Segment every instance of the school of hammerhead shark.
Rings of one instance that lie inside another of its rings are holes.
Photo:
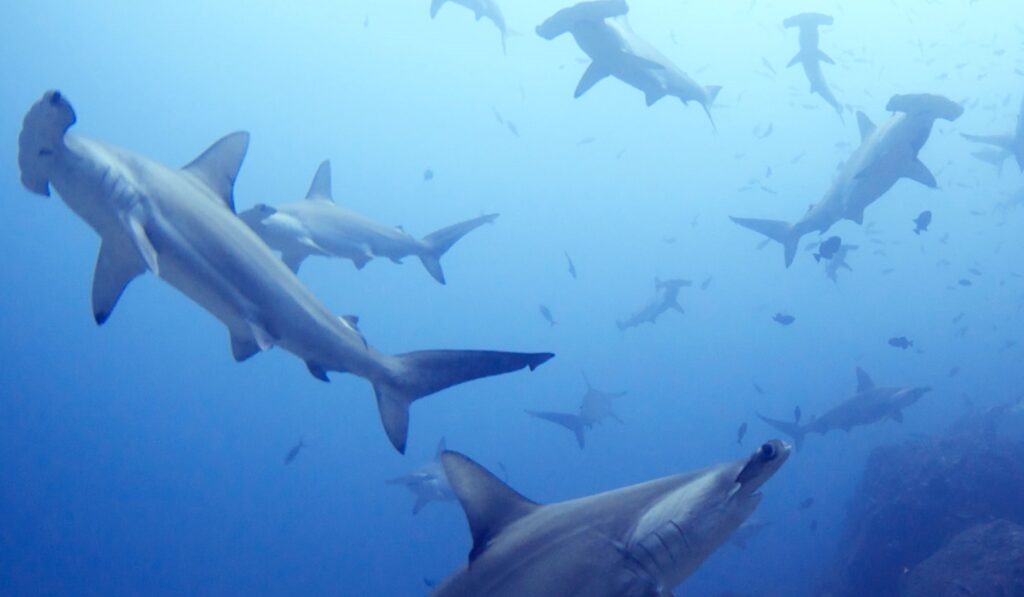
[[[498,217],[488,213],[417,238],[399,228],[384,226],[333,203],[329,161],[320,165],[304,199],[275,206],[260,204],[236,213],[233,186],[249,144],[248,132],[228,134],[183,168],[172,168],[133,152],[69,132],[77,117],[70,102],[60,91],[48,91],[27,111],[19,138],[18,162],[22,184],[34,194],[49,195],[52,190],[101,237],[91,294],[94,320],[101,325],[109,318],[129,282],[148,271],[161,278],[226,325],[232,357],[239,362],[277,346],[302,360],[313,377],[327,382],[329,372],[355,374],[372,384],[384,430],[395,450],[405,453],[411,403],[457,384],[540,366],[555,355],[487,350],[422,350],[394,355],[379,353],[360,331],[357,317],[332,313],[297,277],[302,261],[311,256],[341,257],[361,268],[375,257],[399,261],[414,255],[437,282],[446,283],[440,259],[463,236]],[[761,500],[760,488],[787,462],[791,445],[774,439],[763,444],[749,458],[564,502],[544,505],[528,500],[470,458],[439,445],[437,460],[395,482],[416,493],[415,512],[433,500],[458,500],[466,514],[473,545],[465,565],[432,589],[435,596],[667,596],[746,521]],[[935,178],[918,157],[936,119],[955,120],[964,112],[961,105],[938,95],[912,94],[892,96],[885,108],[895,115],[878,127],[861,112],[855,113],[862,140],[820,201],[794,222],[733,217],[734,222],[781,244],[787,268],[792,263],[801,237],[813,232],[824,233],[842,218],[861,224],[865,210],[903,177],[935,188]],[[625,0],[595,0],[562,9],[535,28],[546,41],[569,33],[591,61],[574,91],[577,98],[610,76],[642,92],[648,106],[667,96],[699,103],[709,117],[720,87],[700,85],[630,29]],[[807,424],[762,418],[801,446],[807,435],[902,418],[902,412],[929,390],[925,387],[877,387],[865,371],[857,369],[857,394]],[[818,48],[818,27],[833,23],[832,16],[800,13],[782,23],[799,31],[799,50],[789,65],[801,65],[814,92],[843,118],[844,109],[827,85],[820,64],[834,62]],[[582,449],[588,428],[615,415],[610,404],[619,394],[595,390],[590,383],[578,413],[529,412],[534,416],[570,429]],[[665,310],[680,309],[676,297],[685,280],[658,281],[652,302],[618,326],[624,328],[655,321]],[[1000,162],[1012,156],[1024,171],[1024,105],[1015,131],[1009,135],[967,138],[997,147],[980,158]],[[503,47],[508,30],[495,0],[448,0],[494,22],[501,33]],[[432,18],[447,0],[431,0]]]

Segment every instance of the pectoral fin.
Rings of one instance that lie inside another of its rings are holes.
[[[107,320],[128,283],[146,270],[145,263],[123,243],[106,242],[102,243],[95,267],[92,294],[92,304],[94,317],[98,325],[102,325]]]
[[[931,188],[937,188],[937,182],[930,170],[919,160],[915,158],[908,166],[907,170],[903,174],[904,177],[911,179]]]
[[[610,75],[610,72],[593,61],[585,71],[578,84],[574,94],[574,98],[579,98],[596,84],[603,79]]]
[[[230,339],[232,355],[236,362],[241,362],[253,356],[261,351],[261,350],[255,339],[250,336],[244,336],[232,333]]]

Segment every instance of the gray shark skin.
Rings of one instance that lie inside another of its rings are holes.
[[[918,94],[892,96],[886,109],[897,113],[881,126],[877,128],[863,112],[856,113],[863,143],[845,163],[822,199],[810,208],[800,220],[792,224],[775,220],[731,217],[732,221],[783,244],[786,268],[792,264],[801,237],[812,232],[826,233],[838,220],[846,219],[862,225],[865,208],[885,194],[901,178],[907,178],[936,189],[937,184],[933,175],[917,156],[928,139],[935,120],[941,118],[950,121],[956,120],[963,112],[963,107],[941,96]]]
[[[648,107],[667,95],[676,97],[686,104],[694,100],[702,106],[713,126],[714,124],[709,109],[720,91],[720,86],[705,87],[698,84],[663,54],[633,32],[626,18],[628,7],[624,0],[599,0],[577,4],[556,13],[536,28],[538,35],[549,41],[565,33],[571,33],[580,48],[592,60],[574,92],[577,99],[604,78],[611,76],[643,92]]]
[[[805,436],[810,433],[826,434],[830,431],[838,429],[848,432],[855,427],[867,425],[889,419],[899,422],[903,421],[902,410],[917,402],[920,397],[930,391],[930,387],[876,387],[868,374],[858,367],[856,371],[857,377],[857,388],[855,394],[805,425],[768,418],[758,413],[759,417],[768,424],[791,437],[797,450],[801,449]]]
[[[613,410],[613,400],[625,396],[627,392],[607,392],[593,388],[584,373],[584,380],[587,388],[580,405],[578,413],[569,413],[542,411],[525,411],[530,415],[556,424],[566,428],[574,434],[580,449],[585,449],[585,432],[608,419],[612,419],[622,424],[622,421]]]
[[[427,505],[432,502],[456,501],[456,498],[441,463],[441,455],[446,449],[446,443],[443,437],[437,447],[434,460],[418,468],[410,474],[387,481],[387,485],[402,485],[415,495],[416,499],[411,514],[416,515]]]
[[[352,373],[372,383],[385,430],[394,447],[404,453],[408,429],[409,406],[414,401],[459,383],[525,368],[533,369],[554,356],[549,353],[437,350],[388,355],[371,348],[358,330],[353,317],[341,318],[330,312],[233,211],[233,185],[248,145],[247,133],[236,133],[223,138],[182,170],[170,168],[143,156],[65,131],[77,120],[71,105],[59,92],[49,91],[26,114],[19,140],[19,163],[23,185],[37,194],[48,195],[52,186],[66,204],[102,237],[93,284],[93,313],[98,324],[106,321],[129,281],[149,270],[227,325],[234,360],[241,361],[276,345],[302,359],[313,376],[326,381],[328,371]]]
[[[821,61],[834,65],[834,61],[826,54],[819,49],[819,36],[818,27],[822,25],[833,25],[833,20],[832,16],[815,13],[803,13],[787,18],[782,22],[785,28],[799,27],[799,51],[788,64],[788,68],[800,62],[810,84],[810,91],[819,95],[831,106],[835,109],[838,115],[843,119],[842,113],[843,109],[828,86],[821,69]]]
[[[436,587],[431,597],[563,597],[571,594],[592,597],[663,597],[689,576],[753,513],[761,498],[758,488],[778,471],[789,455],[789,446],[775,439],[761,446],[751,457],[688,474],[677,475],[564,502],[542,505],[526,499],[467,457],[450,451],[441,457],[454,490],[466,514],[473,541],[468,563]]]
[[[446,227],[428,235],[421,240],[415,238],[400,228],[382,225],[336,204],[332,198],[330,164],[325,160],[319,167],[305,199],[275,207],[261,204],[238,214],[272,249],[280,252],[284,261],[294,272],[298,271],[304,259],[313,255],[350,259],[358,270],[376,257],[384,257],[396,263],[409,256],[417,256],[426,270],[438,282],[445,285],[445,277],[440,262],[440,257],[465,235],[482,225],[493,222],[499,214],[488,214]]]
[[[678,294],[681,288],[691,286],[692,282],[688,280],[676,279],[665,281],[655,278],[655,296],[640,310],[628,318],[615,322],[620,331],[632,327],[636,327],[643,323],[656,323],[658,317],[663,313],[669,310],[674,310],[680,313],[686,313],[678,301]]]
[[[483,18],[491,20],[500,32],[503,53],[507,53],[507,48],[506,43],[509,32],[505,20],[501,11],[495,0],[431,0],[430,15],[432,19],[436,17],[441,7],[445,4],[450,2],[464,7],[472,11],[477,21]]]
[[[1010,134],[986,136],[982,135],[962,134],[963,137],[973,142],[982,143],[994,146],[999,149],[992,152],[979,152],[972,154],[977,158],[1001,167],[1003,161],[1010,156],[1014,156],[1021,172],[1024,172],[1024,98],[1022,98],[1015,131]]]

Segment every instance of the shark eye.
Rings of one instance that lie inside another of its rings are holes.
[[[759,451],[760,453],[760,460],[763,462],[769,462],[773,460],[777,455],[777,450],[771,443],[767,443],[762,445]]]

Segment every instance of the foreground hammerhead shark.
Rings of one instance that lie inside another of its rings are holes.
[[[385,482],[390,485],[403,485],[416,496],[412,512],[415,516],[427,505],[432,502],[454,501],[456,499],[441,463],[441,456],[446,450],[446,443],[443,437],[439,442],[434,460],[420,467],[411,473]]]
[[[1022,100],[1015,131],[1010,134],[985,136],[981,135],[962,134],[962,136],[970,141],[992,145],[998,149],[994,152],[976,152],[973,156],[998,166],[1009,156],[1013,155],[1020,169],[1024,173],[1024,98]]]
[[[930,387],[876,387],[869,375],[859,367],[856,369],[857,387],[855,395],[843,401],[819,417],[802,426],[797,422],[790,422],[771,419],[757,413],[763,421],[792,438],[797,449],[801,448],[806,435],[810,433],[825,434],[832,430],[839,429],[849,432],[852,428],[870,424],[889,419],[899,422],[903,421],[902,410],[914,404],[921,396],[930,391]]]
[[[811,92],[819,94],[827,103],[833,107],[842,119],[842,108],[827,84],[821,69],[821,62],[836,64],[829,56],[819,49],[819,37],[818,26],[823,25],[833,25],[833,17],[816,13],[803,13],[788,18],[783,21],[784,28],[799,27],[799,43],[800,49],[786,67],[790,67],[798,63],[802,64],[805,73],[811,85]]]
[[[327,309],[257,235],[234,213],[233,185],[248,146],[248,133],[228,134],[183,169],[172,169],[139,154],[66,132],[77,119],[71,105],[59,91],[49,91],[27,112],[20,135],[18,159],[23,186],[38,194],[49,195],[51,185],[66,204],[101,236],[101,245],[94,275],[92,299],[94,316],[99,325],[106,321],[128,283],[148,270],[180,291],[226,325],[234,358],[239,362],[276,345],[301,358],[313,376],[327,382],[327,371],[353,373],[373,384],[384,429],[395,448],[405,452],[410,406],[414,401],[459,383],[525,368],[534,369],[552,357],[551,353],[523,353],[463,350],[430,350],[394,355],[383,354],[370,346],[357,328],[355,317],[338,317]]]
[[[610,418],[621,423],[622,421],[614,411],[612,407],[613,400],[626,395],[626,391],[618,392],[607,392],[596,389],[591,385],[585,373],[584,378],[586,386],[586,392],[583,397],[577,414],[569,413],[542,411],[526,411],[530,415],[562,426],[574,433],[580,449],[585,448],[585,431]]]
[[[651,105],[667,95],[678,97],[685,105],[694,100],[701,105],[714,126],[709,109],[720,91],[720,86],[704,87],[698,84],[658,50],[634,33],[625,17],[629,10],[625,0],[596,0],[577,4],[559,11],[535,29],[543,39],[551,40],[565,33],[571,33],[580,48],[593,60],[576,87],[575,98],[579,97],[604,78],[612,76],[644,93],[647,105]]]
[[[692,286],[692,281],[682,279],[675,279],[663,281],[655,277],[655,295],[645,306],[628,318],[615,323],[620,330],[638,326],[643,323],[648,322],[653,324],[661,314],[671,309],[684,314],[684,310],[678,301],[678,295],[681,288]]]
[[[438,283],[445,284],[445,278],[439,258],[466,234],[484,224],[493,222],[499,214],[485,215],[443,228],[418,240],[400,228],[385,226],[337,205],[332,198],[330,162],[325,160],[319,167],[305,199],[273,207],[261,203],[239,215],[271,248],[280,252],[285,263],[296,273],[305,258],[314,255],[345,258],[351,260],[359,270],[375,257],[386,257],[397,264],[406,256],[417,256],[428,272]]]
[[[876,127],[862,111],[857,113],[862,142],[860,146],[843,166],[825,196],[798,221],[792,224],[783,221],[732,217],[732,221],[783,244],[786,267],[790,266],[795,256],[800,238],[814,231],[825,233],[833,224],[845,218],[861,225],[865,208],[883,195],[901,178],[909,178],[934,189],[938,186],[933,175],[917,156],[929,137],[935,120],[939,118],[951,121],[956,120],[963,112],[962,106],[942,96],[918,94],[892,96],[885,109],[898,113],[880,127]]]
[[[760,487],[779,470],[790,454],[790,447],[777,439],[764,444],[748,458],[687,474],[677,475],[564,502],[543,505],[528,500],[469,458],[454,452],[445,452],[441,457],[450,482],[466,514],[474,544],[466,564],[435,588],[431,597],[563,597],[570,595],[593,597],[659,597],[670,595],[672,588],[683,582],[750,516],[761,500]]]
[[[477,21],[483,18],[491,20],[500,32],[503,52],[507,53],[506,41],[510,33],[506,25],[505,20],[501,11],[495,0],[431,0],[430,15],[432,19],[436,17],[441,7],[448,2],[462,6],[472,11]]]

